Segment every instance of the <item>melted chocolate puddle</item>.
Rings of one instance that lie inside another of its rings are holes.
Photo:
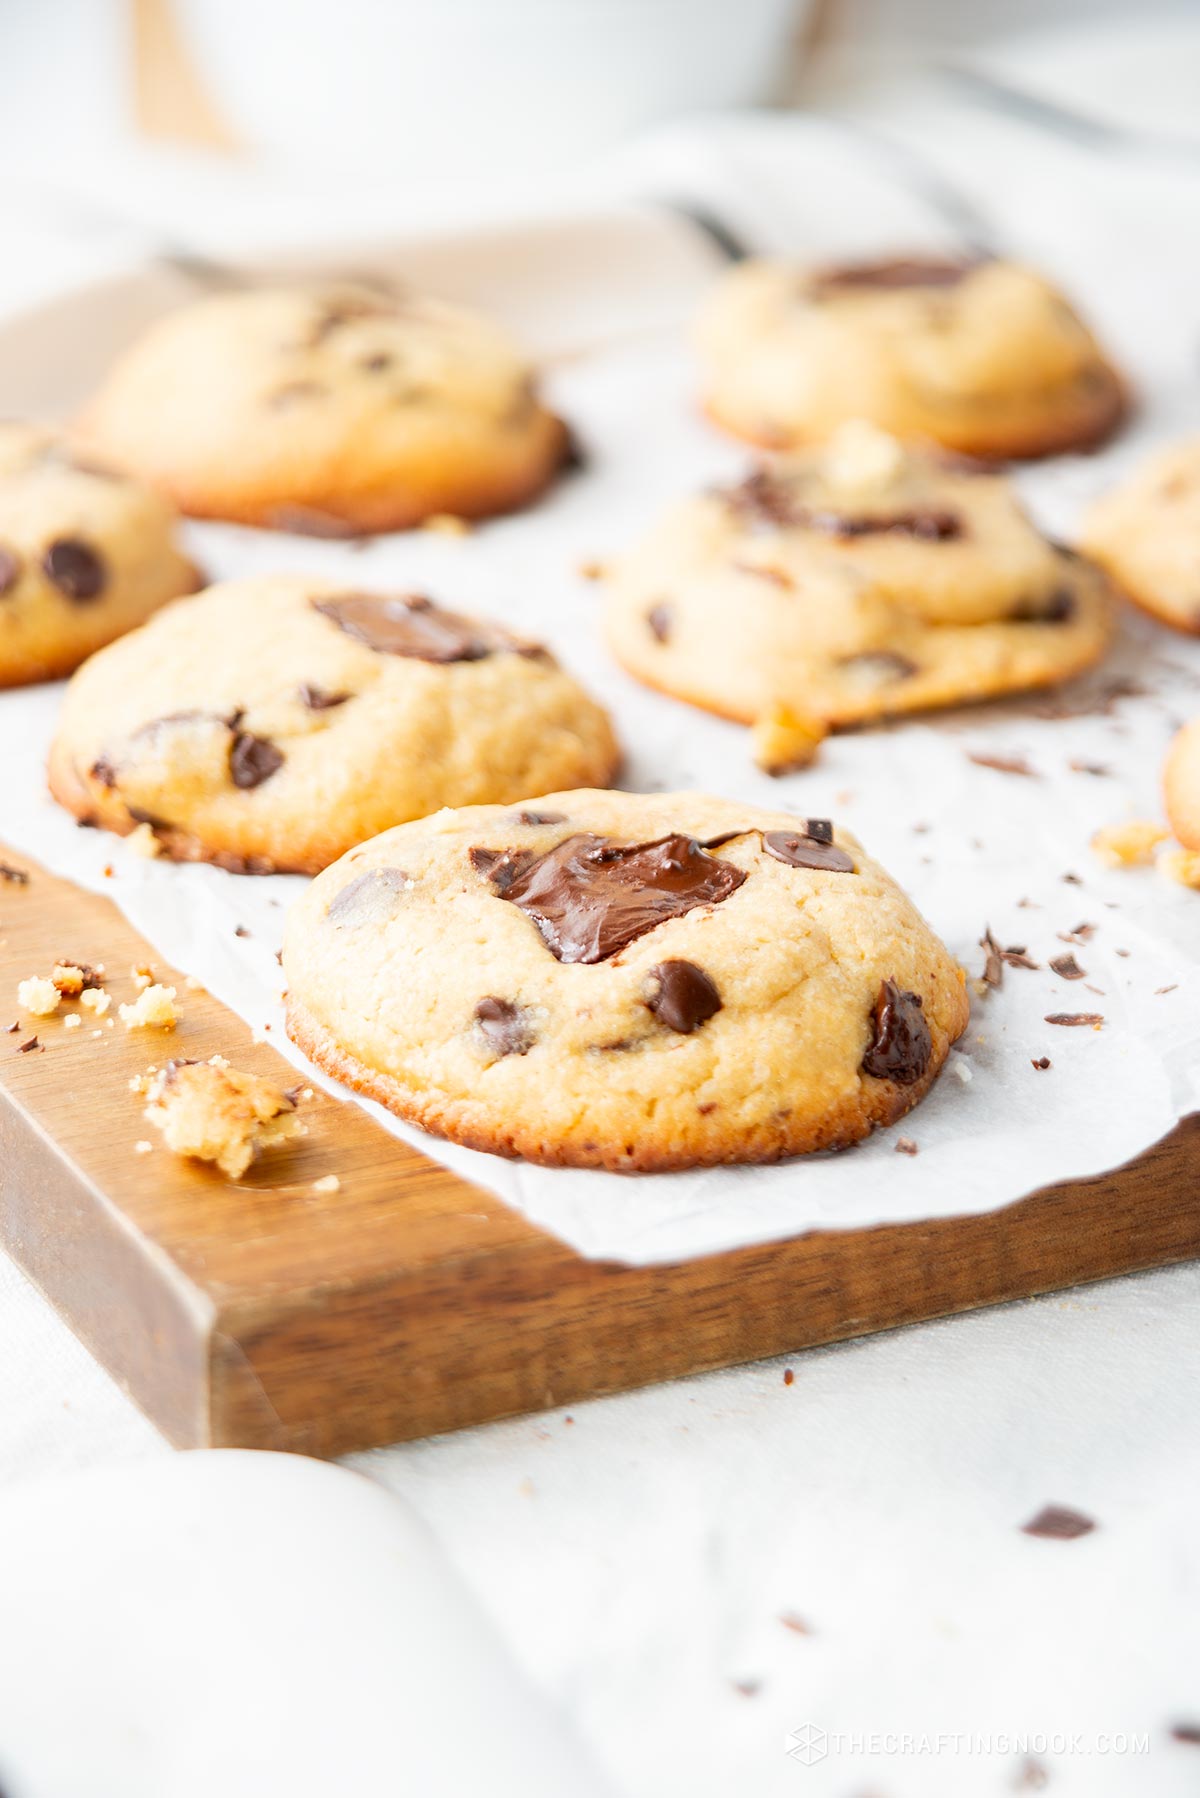
[[[312,603],[315,610],[344,632],[377,652],[442,664],[479,660],[495,653],[545,654],[539,646],[523,643],[500,628],[445,610],[420,596],[386,597],[363,593],[351,593]]]

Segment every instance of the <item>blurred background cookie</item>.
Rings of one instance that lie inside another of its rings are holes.
[[[829,444],[759,469],[738,487],[701,494],[678,504],[612,571],[606,624],[610,646],[623,665],[645,683],[731,718],[753,722],[784,701],[828,727],[867,723],[898,713],[961,703],[1056,683],[1096,663],[1109,641],[1114,607],[1104,573],[1043,537],[1028,519],[1008,481],[907,447],[868,424],[845,426]]]
[[[83,435],[112,458],[157,485],[190,514],[323,535],[349,535],[407,528],[439,513],[474,519],[518,508],[533,499],[558,472],[571,447],[565,425],[541,405],[530,366],[503,331],[469,309],[419,296],[347,287],[318,291],[286,288],[236,291],[208,297],[165,317],[120,358],[80,421]]]
[[[0,688],[59,677],[72,671],[93,652],[144,621],[159,606],[199,586],[200,575],[175,542],[175,514],[160,496],[102,463],[78,456],[60,435],[28,424],[0,422]]]
[[[995,258],[917,256],[807,270],[781,261],[745,262],[722,277],[698,324],[707,410],[726,429],[770,448],[784,448],[824,436],[848,418],[863,417],[901,435],[926,438],[960,452],[987,458],[1033,457],[1095,445],[1112,432],[1127,409],[1126,387],[1087,327],[1052,284],[1028,268]]]
[[[180,860],[211,860],[237,871],[315,871],[381,829],[451,804],[517,800],[563,783],[605,784],[613,775],[619,755],[607,716],[545,650],[488,623],[441,609],[425,599],[358,593],[331,581],[285,576],[231,581],[206,591],[89,662],[69,687],[50,758],[51,791],[77,818],[126,834],[142,827],[148,848]]]
[[[963,972],[891,878],[829,820],[807,820],[697,793],[647,796],[578,791],[550,794],[529,814],[474,807],[394,829],[325,872],[291,910],[284,950],[290,1035],[324,1068],[424,1128],[478,1148],[550,1164],[641,1171],[760,1160],[849,1144],[906,1113],[927,1091],[968,1018]]]
[[[1143,464],[1129,480],[1097,501],[1084,521],[1083,544],[1089,554],[1107,569],[1126,594],[1144,610],[1177,629],[1200,635],[1200,437],[1168,447]]]

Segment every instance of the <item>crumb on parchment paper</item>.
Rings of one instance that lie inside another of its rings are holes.
[[[1095,832],[1091,839],[1091,849],[1107,867],[1114,868],[1152,865],[1157,848],[1168,839],[1170,832],[1162,825],[1152,820],[1131,820],[1121,824],[1105,826]]]

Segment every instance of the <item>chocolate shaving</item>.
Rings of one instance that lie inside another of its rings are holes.
[[[1074,596],[1068,588],[1060,588],[1047,597],[1030,598],[1020,601],[1010,614],[1010,621],[1018,623],[1049,624],[1062,624],[1072,619],[1076,610],[1076,602]]]
[[[1049,963],[1051,970],[1065,980],[1072,981],[1084,978],[1086,971],[1080,967],[1074,955],[1068,954],[1052,958]]]
[[[873,1018],[873,1039],[862,1060],[862,1071],[870,1076],[902,1085],[912,1085],[921,1079],[927,1070],[932,1053],[932,1039],[928,1024],[923,1014],[923,1001],[919,995],[900,989],[891,978],[882,981],[875,1003]]]
[[[1007,774],[1033,778],[1040,778],[1037,772],[1024,757],[1015,756],[1011,757],[983,753],[967,752],[967,759],[976,765]]]
[[[1072,1508],[1051,1504],[1044,1507],[1029,1521],[1021,1526],[1022,1532],[1032,1536],[1056,1540],[1075,1540],[1097,1528],[1093,1520]]]
[[[474,1017],[488,1045],[500,1059],[512,1054],[523,1056],[532,1048],[536,1039],[527,1012],[511,1001],[493,996],[481,998],[474,1008]]]
[[[906,1136],[899,1136],[894,1143],[894,1152],[905,1154],[911,1157],[917,1155],[919,1151],[919,1146],[913,1138]]]
[[[1089,1026],[1097,1028],[1101,1027],[1105,1021],[1102,1014],[1088,1013],[1053,1013],[1046,1016],[1044,1021],[1053,1025],[1073,1027],[1082,1027]]]
[[[15,1052],[21,1054],[26,1054],[41,1049],[39,1038],[35,1035],[19,1045]]]
[[[661,923],[703,905],[720,903],[745,882],[743,871],[708,854],[697,840],[678,833],[645,844],[621,845],[590,833],[572,836],[539,857],[502,855],[471,850],[472,863],[489,878],[498,897],[518,906],[530,918],[550,952],[563,963],[594,963],[607,960]]]
[[[1049,1057],[1044,1056],[1032,1059],[1031,1064],[1035,1070],[1042,1071],[1049,1070],[1052,1064]]]
[[[723,1008],[716,984],[705,971],[690,961],[678,959],[661,962],[649,970],[646,1006],[662,1025],[678,1034],[690,1034]]]
[[[1000,948],[988,927],[979,945],[985,949],[986,957],[982,978],[985,984],[993,988],[1001,988],[1003,981],[1004,963]]]

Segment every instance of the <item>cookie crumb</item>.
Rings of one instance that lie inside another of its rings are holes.
[[[77,1029],[81,1027],[82,1020],[78,1013],[73,1013],[64,1018],[64,1027],[68,1029]]]
[[[152,1153],[153,1149],[153,1145],[149,1140],[141,1139],[134,1144],[134,1153],[140,1156]]]
[[[80,995],[80,1003],[83,1008],[92,1012],[98,1017],[103,1016],[109,1009],[112,1003],[110,994],[102,988],[85,988]]]
[[[97,983],[97,972],[83,964],[57,962],[52,971],[51,979],[59,992],[64,998],[78,998],[87,987]]]
[[[314,1193],[335,1193],[340,1190],[341,1183],[339,1177],[331,1174],[323,1177],[313,1182],[312,1189]]]
[[[1151,865],[1159,845],[1168,839],[1170,833],[1161,825],[1149,820],[1133,820],[1123,824],[1103,827],[1091,837],[1091,848],[1104,865],[1113,868]]]
[[[447,513],[437,513],[429,516],[424,523],[424,528],[435,534],[451,537],[464,537],[470,534],[472,527],[468,520],[460,516]]]
[[[135,1003],[130,1005],[120,1004],[119,1015],[126,1028],[148,1028],[173,1029],[179,1017],[174,1004],[177,990],[173,987],[154,984],[145,987]]]
[[[167,1148],[181,1157],[213,1162],[228,1179],[239,1179],[259,1153],[306,1133],[293,1100],[265,1078],[236,1071],[219,1058],[203,1063],[170,1061],[143,1086],[149,1101],[144,1116],[161,1131]]]
[[[1158,860],[1158,870],[1170,880],[1194,890],[1200,890],[1200,853],[1173,846],[1162,853]]]
[[[134,853],[147,859],[155,859],[159,856],[161,846],[151,826],[146,823],[140,823],[125,838],[126,846]]]
[[[917,1155],[919,1151],[919,1146],[915,1140],[907,1136],[900,1136],[894,1144],[894,1151],[911,1157]]]
[[[754,761],[763,772],[778,777],[809,767],[815,762],[822,742],[828,733],[825,725],[812,716],[801,713],[781,701],[759,717],[752,727],[751,738]]]
[[[58,1009],[61,1001],[61,995],[53,980],[35,976],[22,981],[17,988],[18,1001],[21,1009],[33,1016],[46,1017],[53,1015]]]
[[[186,991],[194,993],[204,993],[206,990],[203,983],[195,976],[190,974],[185,977],[184,985]]]
[[[587,560],[578,565],[578,573],[583,579],[594,582],[602,581],[606,578],[607,572],[606,565],[598,560]]]

